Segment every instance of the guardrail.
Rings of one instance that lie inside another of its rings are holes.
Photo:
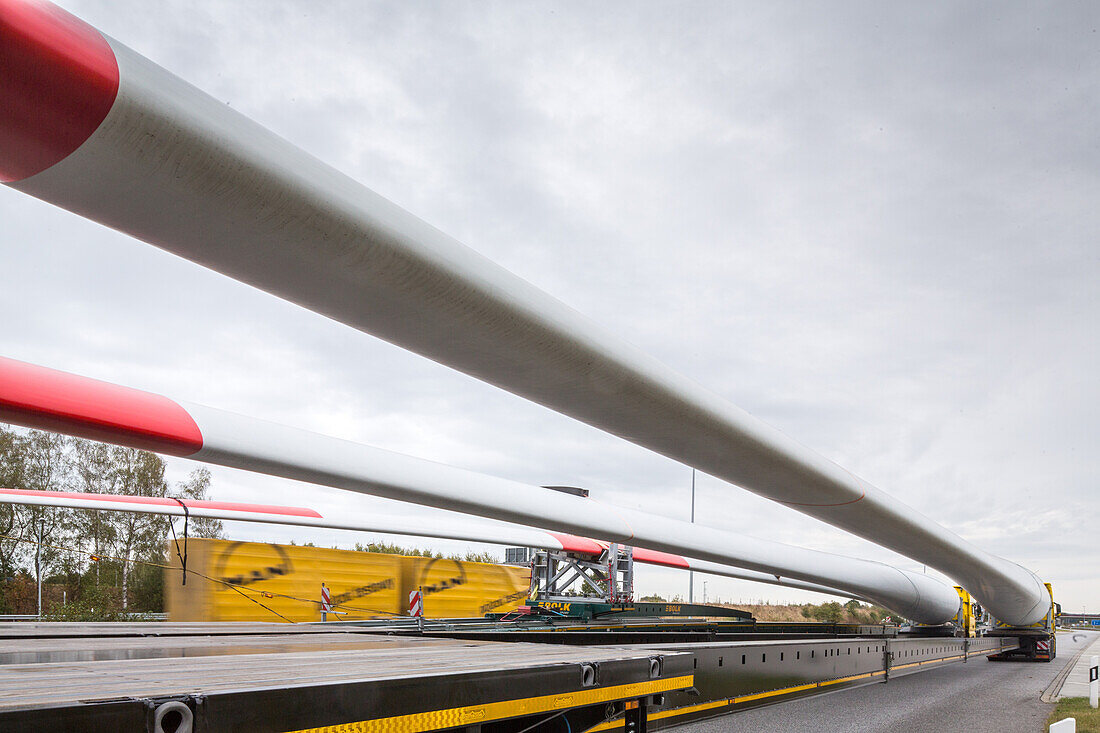
[[[123,617],[119,620],[130,621],[148,621],[159,622],[168,620],[168,613],[129,613],[120,615]],[[42,620],[42,616],[35,614],[0,614],[0,622],[31,621],[37,621]]]

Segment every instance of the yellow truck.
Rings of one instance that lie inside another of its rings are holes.
[[[187,566],[189,571],[187,583],[183,585],[177,557],[174,570],[166,570],[165,589],[166,610],[172,621],[322,621],[322,582],[327,589],[332,608],[327,620],[349,620],[407,616],[410,591],[422,589],[424,616],[431,618],[479,617],[491,612],[504,614],[526,601],[531,575],[527,568],[485,563],[298,546],[210,539],[192,539],[188,541]]]

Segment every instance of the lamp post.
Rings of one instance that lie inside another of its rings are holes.
[[[691,492],[691,512],[690,519],[691,523],[694,523],[695,513],[695,496],[696,482],[695,480],[696,470],[692,467]],[[689,570],[689,586],[688,603],[694,603],[693,585],[694,577],[694,571]]]

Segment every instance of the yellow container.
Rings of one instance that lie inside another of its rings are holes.
[[[188,543],[188,570],[203,575],[189,574],[186,586],[180,583],[179,558],[174,558],[175,570],[166,571],[165,590],[166,610],[173,621],[321,621],[321,582],[327,586],[334,611],[342,612],[328,617],[330,621],[407,616],[409,592],[419,587],[423,589],[425,616],[434,618],[482,616],[488,612],[505,613],[526,599],[530,575],[526,568],[492,564],[309,547],[192,538]]]
[[[431,618],[453,618],[480,617],[488,613],[503,613],[512,610],[525,601],[529,590],[530,578],[529,569],[503,565],[428,558],[402,557],[414,574],[409,586],[410,591],[419,587],[422,591],[425,616]]]

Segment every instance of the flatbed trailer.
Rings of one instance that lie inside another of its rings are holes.
[[[692,653],[693,688],[668,693],[648,708],[649,730],[656,730],[697,720],[855,686],[878,683],[952,663],[963,663],[1017,650],[1021,640],[1011,637],[947,637],[942,628],[924,628],[901,634],[896,626],[882,625],[775,623],[733,624],[700,619],[634,620],[619,622],[607,619],[582,626],[562,621],[559,626],[532,625],[498,629],[456,627],[450,630],[430,630],[426,633],[446,638],[488,640],[510,637],[541,643],[564,645],[616,645],[661,654],[676,652]],[[620,715],[590,730],[630,730]]]
[[[520,730],[550,716],[567,713],[583,730],[622,710],[626,702],[637,702],[693,684],[689,652],[652,653],[641,649],[473,641],[330,629],[320,625],[234,624],[232,629],[212,630],[206,624],[117,624],[101,635],[76,624],[13,624],[0,626],[0,730],[211,731],[383,730],[407,731],[459,729]]]
[[[885,681],[891,677],[1006,650],[1017,642],[1010,638],[909,638],[890,633],[871,635],[801,633],[795,638],[760,638],[758,633],[721,632],[677,618],[665,634],[659,619],[535,628],[476,619],[427,621],[423,632],[411,621],[324,624],[0,623],[0,731],[45,730],[170,731],[389,731],[654,730],[691,720],[850,686]]]

